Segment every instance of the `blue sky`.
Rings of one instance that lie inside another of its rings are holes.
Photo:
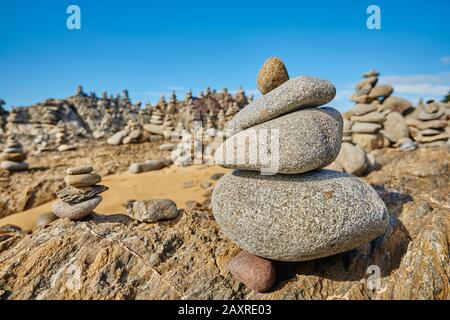
[[[248,92],[256,92],[255,78],[260,67],[268,56],[279,56],[284,60],[291,76],[302,75],[318,76],[332,81],[338,89],[338,95],[331,105],[343,111],[352,105],[347,98],[363,72],[375,67],[382,75],[381,81],[394,84],[396,95],[403,96],[415,101],[421,96],[425,98],[441,98],[450,88],[450,0],[410,1],[346,0],[340,1],[175,1],[39,0],[0,0],[0,96],[11,106],[27,105],[41,101],[49,97],[62,98],[73,94],[77,85],[82,84],[86,91],[117,93],[127,88],[133,101],[156,101],[162,93],[170,94],[174,88],[181,97],[190,87],[197,93],[208,86],[218,89],[226,87],[233,91],[242,85]],[[81,30],[68,30],[66,26],[66,8],[74,3],[81,8]],[[381,30],[369,30],[366,26],[367,8],[372,3],[381,8]]]

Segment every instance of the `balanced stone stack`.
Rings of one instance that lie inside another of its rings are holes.
[[[5,148],[0,156],[0,167],[9,171],[14,172],[23,171],[28,169],[28,164],[24,162],[27,158],[27,155],[24,153],[22,145],[14,140],[12,137],[8,137]]]
[[[422,147],[444,146],[449,137],[449,132],[445,131],[448,125],[447,120],[448,116],[445,109],[442,104],[431,100],[424,104],[420,101],[415,111],[410,114],[406,117],[406,122],[412,137]]]
[[[82,166],[67,169],[67,173],[65,180],[67,186],[56,194],[60,200],[52,205],[52,210],[55,215],[61,218],[68,218],[72,220],[79,220],[90,214],[102,201],[100,194],[108,190],[108,187],[102,185],[98,185],[102,179],[100,175],[92,173],[93,169],[91,166]]]
[[[325,257],[352,249],[370,241],[384,233],[388,223],[388,212],[383,202],[372,187],[358,178],[348,174],[325,169],[338,155],[341,145],[343,121],[339,112],[329,107],[318,107],[331,101],[335,95],[335,88],[329,81],[303,76],[289,79],[284,67],[280,70],[280,63],[272,63],[270,59],[260,71],[258,85],[264,95],[241,110],[228,124],[228,130],[233,133],[218,149],[215,155],[216,163],[224,167],[236,169],[221,178],[213,191],[212,207],[215,218],[225,235],[246,251],[228,263],[230,272],[252,289],[261,292],[269,290],[274,283],[274,269],[271,260],[288,261],[303,261]],[[276,76],[282,80],[271,81]],[[268,153],[262,150],[269,148]]]

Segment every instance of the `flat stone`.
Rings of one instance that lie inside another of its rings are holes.
[[[411,102],[405,99],[398,97],[392,96],[390,96],[384,100],[382,106],[382,107],[385,111],[387,109],[401,113],[412,107],[412,106]]]
[[[425,121],[421,121],[413,119],[407,119],[406,122],[408,126],[411,126],[421,130],[428,129],[436,129],[445,128],[447,125],[447,121],[443,120],[444,119]]]
[[[129,216],[141,222],[150,223],[156,222],[162,220],[167,220],[176,218],[178,215],[178,210],[176,204],[172,200],[166,199],[151,199],[153,200],[134,201],[132,205],[128,208],[127,212]]]
[[[415,139],[416,141],[424,143],[437,141],[440,140],[445,140],[449,139],[449,135],[446,133],[441,133],[441,134],[429,136],[417,136]]]
[[[148,124],[144,125],[144,130],[145,130],[151,133],[156,135],[160,135],[163,136],[164,134],[164,129],[162,126],[155,124],[149,123],[151,124]]]
[[[273,262],[251,254],[243,250],[228,262],[228,269],[233,276],[252,290],[258,292],[267,292],[272,288],[276,280],[276,270]]]
[[[350,111],[351,114],[357,116],[361,116],[366,114],[370,112],[376,111],[378,108],[378,106],[373,104],[356,104]]]
[[[28,169],[28,164],[23,162],[1,161],[0,167],[4,169],[12,172],[16,172],[23,171]]]
[[[77,187],[68,186],[61,190],[56,193],[59,199],[60,199],[64,202],[71,204],[76,204],[91,199],[96,196],[108,190],[109,188],[105,186],[101,185],[93,185],[95,186],[81,187],[75,188]]]
[[[242,131],[231,137],[218,147],[215,154],[215,163],[223,167],[249,170],[264,171],[268,173],[284,173],[288,174],[304,172],[324,167],[333,162],[339,152],[342,136],[343,119],[337,109],[327,108],[311,108],[296,111]]]
[[[0,161],[7,161],[18,162],[22,162],[26,160],[27,159],[27,155],[23,153],[4,153],[0,154]]]
[[[168,165],[167,161],[161,160],[148,160],[143,163],[134,163],[130,165],[129,170],[132,173],[140,173],[150,171],[158,170],[162,169]]]
[[[363,95],[353,94],[355,95],[350,96],[349,100],[359,104],[367,104],[372,102],[373,100],[373,98],[370,98],[367,94]]]
[[[289,80],[288,72],[282,60],[275,57],[273,57],[266,60],[264,64],[260,70],[257,77],[257,84],[258,88],[263,95],[271,91],[279,86],[285,82]]]
[[[225,235],[249,253],[268,259],[286,261],[304,261],[329,256],[352,249],[369,242],[384,233],[388,224],[388,212],[385,205],[376,192],[370,185],[358,178],[345,173],[322,169],[302,174],[263,176],[256,172],[236,170],[225,175],[218,183],[214,190],[212,198],[212,207],[215,218]]]
[[[101,182],[102,178],[100,175],[91,173],[89,174],[69,175],[65,177],[65,182],[69,185],[73,187],[83,187],[96,185],[96,184]]]
[[[100,204],[102,200],[102,196],[98,196],[84,202],[72,205],[61,201],[56,202],[52,206],[52,210],[55,215],[61,218],[67,218],[73,220],[78,220],[83,218],[88,215]]]
[[[386,119],[386,117],[381,113],[377,111],[375,111],[359,116],[353,116],[351,117],[351,121],[358,122],[380,123],[383,123]]]
[[[369,85],[372,87],[374,87],[376,84],[378,80],[378,78],[374,76],[370,76],[372,77],[368,77],[362,80],[355,85],[355,89],[358,90],[363,87],[367,85]]]
[[[301,76],[289,80],[270,92],[264,95],[259,99],[249,104],[234,116],[232,120],[228,122],[228,129],[233,133],[265,122],[299,109],[310,107],[320,106],[329,102],[335,97],[336,90],[331,82],[317,78]]]
[[[379,72],[377,72],[377,71],[373,69],[363,74],[363,76],[364,78],[377,77],[379,76]]]
[[[4,153],[23,153],[23,148],[21,147],[8,147],[3,150]]]
[[[443,131],[441,131],[434,129],[424,129],[426,130],[422,130],[418,131],[418,134],[422,136],[430,136],[439,134]]]
[[[403,116],[398,112],[392,112],[387,115],[386,120],[383,125],[384,125],[384,130],[387,134],[389,139],[393,142],[395,142],[400,139],[409,137],[409,130],[405,120]]]
[[[424,121],[431,120],[435,120],[440,118],[444,116],[445,114],[443,110],[438,110],[437,112],[431,113],[429,113],[425,112],[427,111],[421,110],[418,115],[418,119]]]
[[[375,133],[379,131],[382,127],[380,124],[370,123],[363,123],[357,122],[359,123],[354,123],[354,125],[352,127],[352,132],[357,133]]]
[[[68,175],[73,175],[88,174],[92,172],[93,171],[93,167],[91,166],[80,166],[78,167],[67,168],[66,173]]]
[[[381,86],[377,86],[373,87],[369,94],[369,97],[377,99],[378,98],[385,98],[392,94],[393,90],[394,90],[392,86],[388,85],[379,85]]]
[[[350,143],[342,142],[341,149],[335,161],[344,171],[348,173],[353,175],[360,176],[364,174],[368,166],[365,153],[361,148],[354,145]],[[341,171],[340,169],[336,171]]]

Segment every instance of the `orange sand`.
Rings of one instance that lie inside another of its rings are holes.
[[[125,172],[105,177],[101,183],[111,188],[107,192],[103,193],[103,201],[95,211],[102,214],[110,214],[125,213],[126,211],[123,205],[128,199],[140,200],[156,198],[167,198],[176,202],[178,207],[183,208],[186,202],[190,200],[201,202],[205,200],[205,190],[198,185],[206,180],[215,183],[215,181],[210,180],[210,176],[216,173],[224,173],[229,170],[216,166],[193,166],[182,168],[173,166],[162,170],[136,174]],[[31,230],[37,218],[42,214],[51,211],[51,205],[53,201],[40,206],[0,219],[0,226],[8,224],[13,224],[18,226],[25,230]]]

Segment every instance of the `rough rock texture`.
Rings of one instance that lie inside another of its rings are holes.
[[[285,114],[302,108],[320,106],[330,102],[335,96],[336,90],[331,82],[317,78],[301,76],[289,80],[270,92],[266,94],[259,99],[251,103],[234,116],[232,120],[228,122],[228,129],[234,133],[241,130],[251,127]]]
[[[285,82],[289,80],[288,72],[282,60],[273,56],[272,58],[267,59],[258,74],[257,78],[257,82],[258,88],[262,94],[266,94]]]
[[[269,259],[284,261],[304,261],[324,257],[352,249],[371,240],[384,233],[388,222],[388,214],[385,206],[373,188],[358,178],[347,174],[329,170],[321,170],[295,175],[286,175],[262,176],[257,172],[235,170],[225,175],[217,184],[212,195],[212,206],[215,218],[225,234],[243,249],[255,255]]]
[[[105,186],[101,185],[93,185],[95,186],[83,187],[76,188],[74,187],[68,186],[61,190],[57,192],[58,198],[67,203],[72,204],[76,204],[92,198],[108,190],[109,188]]]
[[[324,167],[333,162],[339,153],[342,137],[343,120],[339,112],[331,108],[311,108],[297,111],[277,118],[240,132],[229,138],[216,150],[215,157],[216,164],[229,168],[236,168],[244,170],[251,170],[290,174],[295,173],[300,173]]]
[[[176,204],[172,200],[166,199],[151,199],[153,200],[134,201],[130,206],[127,211],[128,215],[133,218],[139,221],[149,223],[156,222],[162,220],[167,220],[176,218],[178,214],[178,210]]]
[[[354,250],[318,260],[295,263],[277,263],[278,280],[275,287],[268,293],[263,294],[252,291],[237,281],[228,271],[227,263],[241,250],[222,234],[209,211],[203,208],[185,211],[175,220],[154,224],[137,224],[124,217],[94,215],[89,221],[73,222],[63,219],[53,222],[50,226],[41,228],[31,235],[13,234],[0,244],[0,298],[9,299],[187,299],[437,299],[450,300],[449,270],[450,218],[450,180],[448,152],[443,149],[420,149],[415,151],[377,150],[377,158],[383,165],[382,169],[369,174],[365,179],[374,185],[390,212],[390,224],[384,236]],[[375,266],[379,266],[380,278],[374,277]]]

